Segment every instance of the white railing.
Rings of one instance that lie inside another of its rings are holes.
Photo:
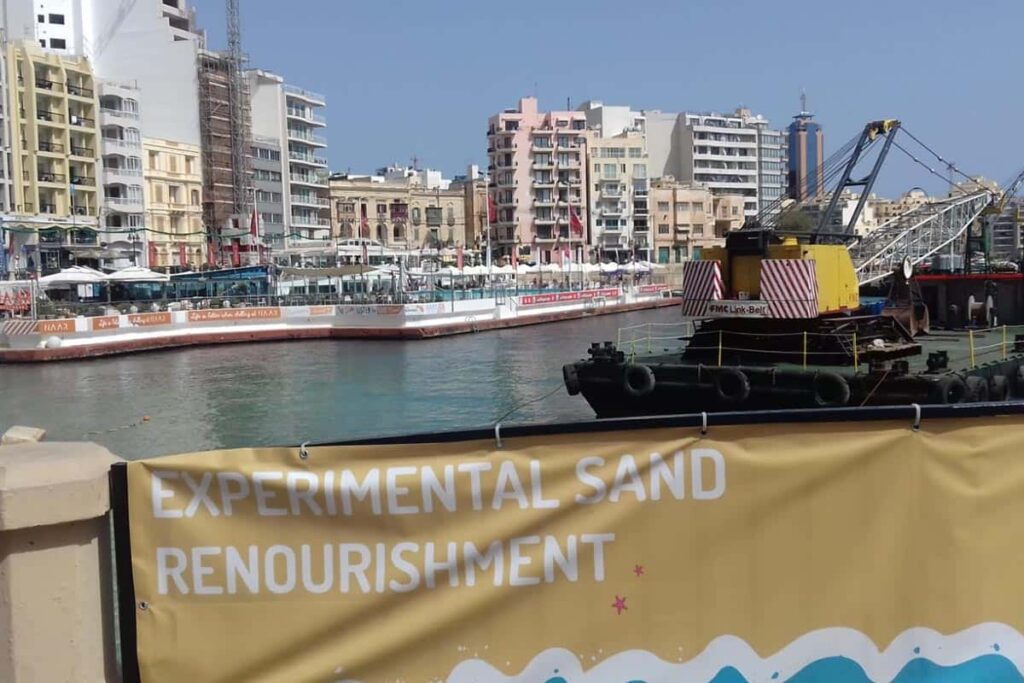
[[[284,91],[289,94],[305,98],[314,101],[326,103],[326,99],[323,94],[313,91],[308,90],[295,86],[286,84],[284,87]]]

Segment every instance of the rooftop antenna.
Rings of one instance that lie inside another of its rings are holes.
[[[414,170],[418,170],[419,157],[414,154],[411,158],[412,165],[412,169]]]
[[[800,101],[801,105],[801,112],[806,113],[808,112],[806,91],[803,89],[801,89]]]

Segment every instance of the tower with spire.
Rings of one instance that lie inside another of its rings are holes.
[[[801,89],[800,102],[800,111],[788,127],[788,196],[798,202],[813,198],[820,198],[824,192],[823,164],[824,140],[822,126],[814,120],[814,114],[808,110],[806,92]]]

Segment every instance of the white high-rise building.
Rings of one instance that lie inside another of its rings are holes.
[[[756,216],[761,209],[778,199],[785,193],[785,170],[784,140],[781,132],[771,129],[767,120],[743,108],[729,115],[713,113],[687,113],[671,114],[655,111],[645,112],[648,146],[653,175],[662,177],[671,176],[680,181],[701,183],[716,193],[744,196],[744,214],[749,217]]]
[[[282,259],[300,264],[306,257],[333,254],[333,240],[327,170],[328,164],[324,152],[328,142],[325,136],[326,118],[322,112],[327,104],[323,95],[285,83],[283,77],[267,71],[254,70],[247,73],[252,106],[252,135],[280,141],[282,174],[284,189],[282,201],[285,235]]]
[[[146,137],[163,139],[193,145],[200,145],[197,64],[197,51],[205,42],[205,36],[195,26],[195,13],[186,0],[136,0],[132,3],[109,0],[3,0],[4,15],[9,40],[37,40],[41,47],[64,54],[84,56],[91,62],[94,74],[100,79],[129,84],[139,89],[141,121]]]

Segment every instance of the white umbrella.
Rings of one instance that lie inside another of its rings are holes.
[[[606,273],[615,273],[619,271],[619,265],[615,263],[601,263],[600,268],[601,272]]]
[[[536,264],[519,264],[517,271],[520,274],[536,274],[540,272],[540,266]]]
[[[106,276],[107,279],[113,282],[164,282],[169,281],[170,277],[168,275],[156,272],[140,266],[131,266]]]
[[[107,278],[100,272],[90,268],[76,266],[72,266],[57,273],[39,278],[38,283],[42,287],[66,284],[91,283],[100,283],[105,282]]]
[[[561,273],[563,268],[557,263],[548,263],[543,266],[543,272],[552,273]]]
[[[506,264],[507,265],[498,266],[493,268],[493,273],[500,275],[511,275],[517,272],[515,268],[510,265]]]
[[[597,264],[588,263],[582,264],[582,269],[584,273],[593,273],[601,271],[601,266]]]
[[[464,267],[463,271],[462,271],[464,275],[469,276],[475,276],[486,275],[488,271],[487,267],[482,265],[476,266],[471,265]]]

